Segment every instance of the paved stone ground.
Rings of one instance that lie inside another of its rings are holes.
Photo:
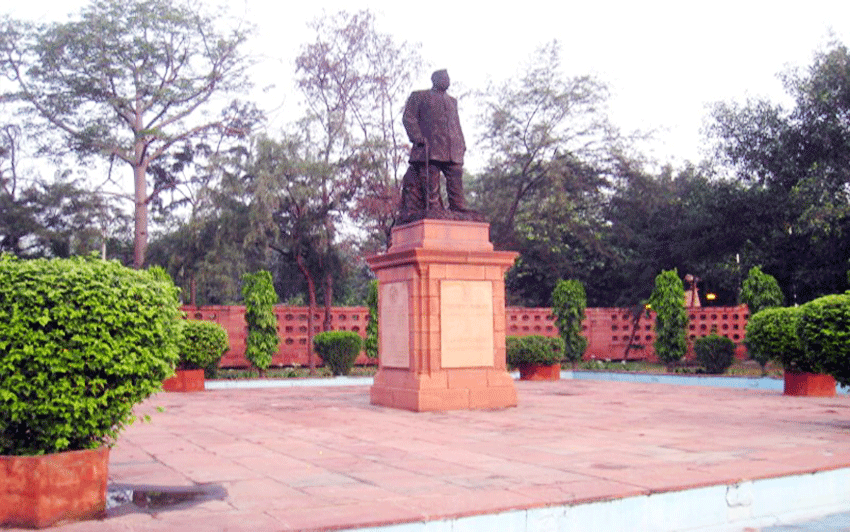
[[[575,504],[850,467],[850,398],[788,398],[776,392],[667,385],[564,380],[551,383],[517,382],[520,406],[504,410],[419,413],[370,406],[367,386],[221,390],[190,394],[160,394],[141,404],[136,413],[151,415],[152,422],[132,425],[122,435],[110,458],[111,483],[141,492],[208,488],[213,495],[206,500],[185,502],[171,509],[125,507],[107,520],[61,525],[60,531],[317,530],[351,528],[462,517],[516,509]],[[765,527],[762,532],[793,530],[847,530],[847,513],[826,518],[832,528]],[[652,530],[651,525],[637,523],[634,529]]]

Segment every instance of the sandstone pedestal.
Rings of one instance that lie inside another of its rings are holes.
[[[513,380],[506,370],[504,274],[513,264],[517,254],[512,252],[495,252],[489,240],[489,224],[477,222],[425,219],[393,228],[391,247],[387,253],[369,258],[368,263],[379,279],[379,369],[371,389],[372,404],[418,411],[503,408],[517,405],[517,397]]]

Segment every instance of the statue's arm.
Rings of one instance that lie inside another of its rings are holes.
[[[403,115],[402,121],[409,138],[414,145],[420,145],[425,143],[425,138],[421,130],[419,122],[419,99],[417,93],[412,93],[407,101]]]

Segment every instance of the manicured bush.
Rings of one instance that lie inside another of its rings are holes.
[[[587,300],[585,290],[581,282],[577,280],[560,280],[556,285],[552,295],[552,312],[555,318],[555,324],[558,329],[565,346],[563,359],[574,362],[581,360],[587,347],[587,340],[582,334],[582,323],[584,319]]]
[[[850,385],[850,294],[824,296],[809,302],[801,307],[797,330],[803,350],[813,363],[815,371],[830,374],[842,385]]]
[[[378,358],[378,330],[379,326],[378,319],[378,280],[371,280],[369,287],[369,291],[367,297],[367,305],[369,312],[369,319],[366,329],[366,337],[364,342],[365,348],[365,353],[368,358],[373,360]]]
[[[704,369],[706,373],[713,374],[723,374],[730,367],[734,359],[735,345],[731,339],[712,333],[710,335],[696,339],[694,345],[697,360]]]
[[[768,274],[763,273],[759,267],[755,266],[748,271],[748,276],[744,281],[742,285],[741,296],[741,302],[747,305],[751,316],[752,315],[766,308],[781,307],[784,303],[784,296],[775,278]]]
[[[801,310],[797,307],[777,307],[764,309],[750,316],[746,328],[746,336],[745,343],[751,357],[763,367],[771,360],[778,360],[788,372],[816,372],[813,361],[809,359],[802,346],[797,329]]]
[[[211,369],[216,367],[224,353],[228,350],[229,346],[227,333],[221,325],[213,322],[194,320],[183,321],[182,333],[178,346],[179,358],[178,369]]]
[[[528,336],[510,336],[506,338],[506,352],[508,365],[515,368],[526,365],[550,365],[558,363],[562,360],[564,349],[564,340],[559,337],[548,337],[540,335],[530,335]]]
[[[258,369],[261,375],[268,368],[279,345],[279,339],[274,311],[274,306],[278,298],[273,286],[271,274],[267,271],[259,271],[253,274],[249,273],[244,274],[242,292],[244,303],[246,307],[245,317],[248,328],[245,357]]]
[[[104,261],[91,257],[24,261],[4,256],[0,258],[0,455],[35,455],[72,450],[92,449],[114,442],[121,429],[132,420],[132,407],[160,389],[163,381],[172,374],[176,363],[181,318],[175,286],[148,272],[129,269],[114,261]]]
[[[656,338],[654,345],[656,354],[660,361],[667,364],[678,362],[684,357],[687,351],[686,331],[688,323],[688,316],[684,306],[684,286],[675,269],[668,271],[664,271],[656,277],[654,289],[650,297],[649,303],[652,310],[656,312],[655,326]]]
[[[329,367],[334,375],[349,375],[355,361],[363,346],[363,341],[357,333],[350,331],[327,331],[317,334],[313,339],[314,350],[322,359],[325,365]]]

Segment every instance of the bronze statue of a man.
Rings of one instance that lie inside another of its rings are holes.
[[[402,180],[401,221],[405,222],[425,217],[447,217],[440,214],[444,209],[440,192],[440,172],[445,176],[449,210],[459,213],[467,213],[463,189],[463,159],[466,147],[460,124],[456,99],[446,93],[451,81],[446,70],[438,70],[431,75],[432,89],[413,92],[407,100],[403,116],[403,123],[409,138],[413,145],[409,159],[410,164]]]

